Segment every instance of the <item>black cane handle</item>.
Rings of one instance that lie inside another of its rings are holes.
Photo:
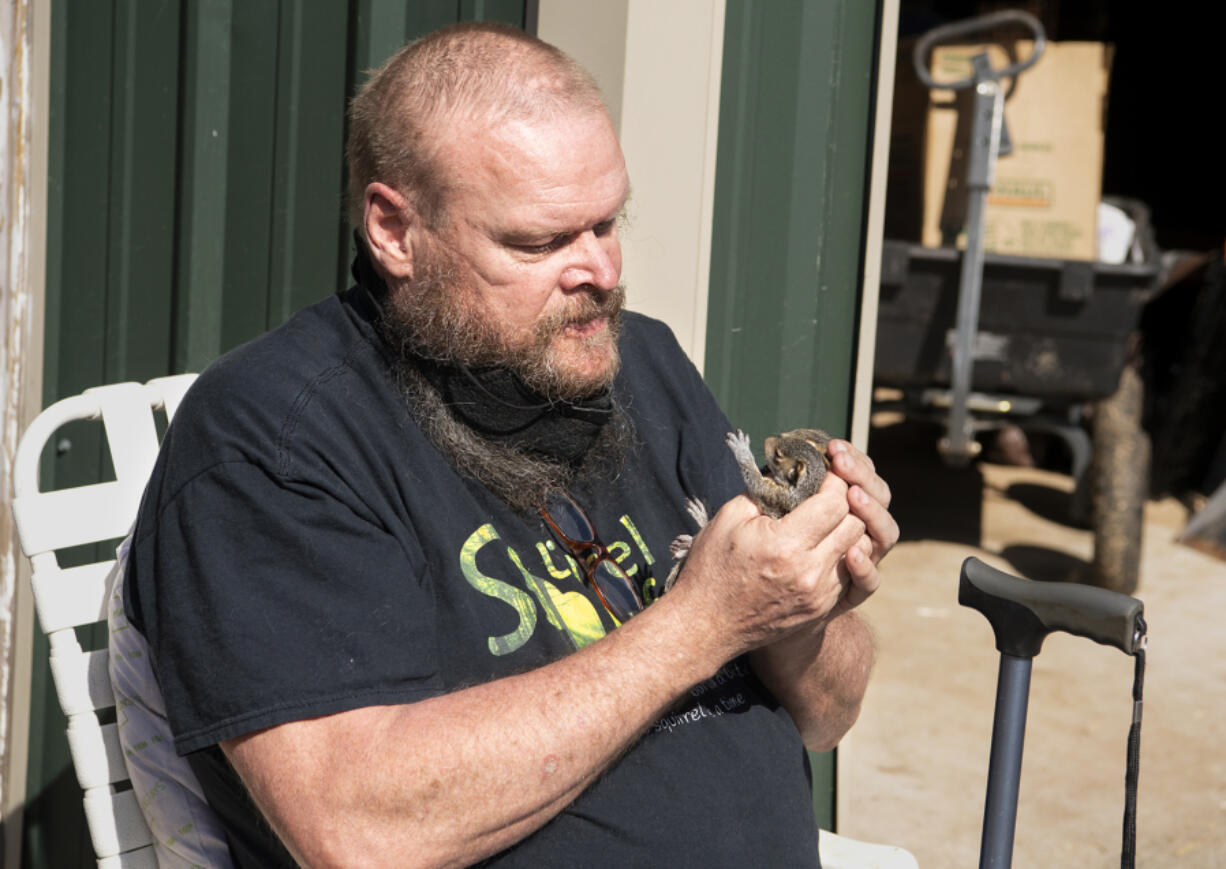
[[[962,565],[958,599],[960,604],[980,611],[994,628],[997,649],[1002,653],[1029,658],[1038,654],[1047,635],[1057,630],[1091,639],[1101,644],[1113,646],[1131,655],[1141,649],[1145,635],[1142,601],[1105,589],[1072,583],[1037,582],[1014,576],[991,567],[971,556]]]

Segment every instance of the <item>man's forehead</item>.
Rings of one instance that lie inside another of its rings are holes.
[[[448,176],[442,179],[455,198],[499,208],[518,221],[550,226],[569,223],[577,213],[600,213],[604,218],[618,215],[629,195],[629,183],[620,146],[607,114],[589,111],[534,119],[502,119],[495,123],[455,124],[440,142],[439,168]]]

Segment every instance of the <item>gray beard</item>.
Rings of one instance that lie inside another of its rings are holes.
[[[399,359],[393,364],[396,378],[409,403],[411,413],[427,437],[461,474],[474,480],[524,517],[534,516],[553,492],[567,490],[580,477],[586,480],[611,483],[619,476],[627,453],[634,442],[634,426],[622,408],[618,405],[578,467],[493,439],[474,430],[455,416],[435,387],[409,359]]]
[[[483,485],[504,503],[525,516],[534,515],[553,491],[568,489],[576,479],[615,480],[634,439],[633,427],[626,413],[617,405],[578,466],[493,438],[473,429],[454,414],[438,390],[418,367],[416,356],[472,366],[492,365],[512,371],[525,383],[551,400],[575,400],[611,385],[612,373],[605,384],[566,383],[551,369],[546,352],[551,335],[569,318],[608,314],[614,342],[625,290],[576,297],[568,311],[551,321],[539,323],[535,343],[527,348],[512,348],[480,312],[470,309],[457,289],[467,276],[463,265],[442,246],[423,257],[417,279],[400,288],[389,286],[378,326],[390,352],[394,375],[420,428],[457,471]]]

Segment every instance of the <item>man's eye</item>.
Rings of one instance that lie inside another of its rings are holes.
[[[602,237],[608,235],[616,227],[616,222],[615,218],[610,220],[604,221],[594,226],[593,229],[594,234],[598,237]]]
[[[545,254],[561,248],[566,244],[570,237],[568,234],[560,234],[541,244],[517,244],[513,246],[524,253],[535,254]]]

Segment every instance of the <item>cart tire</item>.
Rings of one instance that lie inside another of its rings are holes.
[[[1094,543],[1094,556],[1089,578],[1090,584],[1133,595],[1138,585],[1144,508],[1147,496],[1150,470],[1150,443],[1142,425],[1144,389],[1138,365],[1131,362],[1124,367],[1117,392],[1095,404],[1093,416],[1093,453],[1090,477]]]

